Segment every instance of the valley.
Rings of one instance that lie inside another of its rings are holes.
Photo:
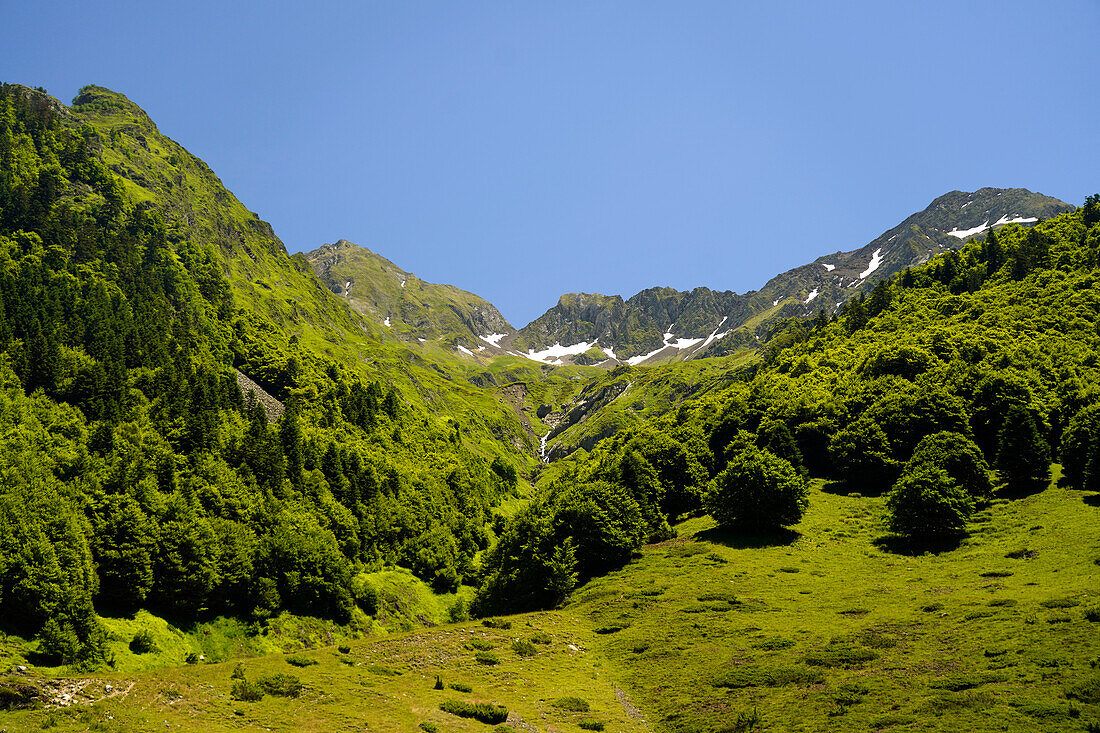
[[[89,85],[68,106],[29,86],[0,85],[0,656],[0,730],[230,730],[537,731],[1094,730],[1100,725],[1100,246],[1100,195],[1077,207],[1021,188],[949,192],[861,248],[820,256],[748,293],[654,287],[628,297],[573,293],[518,330],[486,299],[452,285],[430,284],[381,255],[342,239],[296,255],[198,159],[161,133],[148,115],[121,93]]]

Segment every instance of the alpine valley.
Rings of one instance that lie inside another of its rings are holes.
[[[567,293],[541,317],[517,329],[487,300],[454,286],[428,283],[377,253],[342,239],[295,255],[195,157],[161,133],[145,112],[120,93],[89,85],[67,106],[37,88],[0,84],[0,730],[80,730],[675,731],[1100,730],[1100,195],[1075,206],[1022,188],[948,192],[869,243],[790,269],[750,293],[653,287],[631,296]]]

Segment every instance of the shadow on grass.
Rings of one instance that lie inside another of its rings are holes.
[[[1001,498],[1010,499],[1021,499],[1029,497],[1042,492],[1048,487],[1049,483],[1048,479],[1031,479],[1017,482],[1007,483],[1003,485],[996,490],[996,496]]]
[[[757,531],[753,532],[721,526],[717,526],[712,528],[694,533],[693,539],[712,543],[736,549],[760,548],[790,545],[801,537],[800,533],[794,530],[784,528],[766,532]]]
[[[867,497],[878,497],[883,495],[888,492],[891,487],[887,485],[870,486],[861,484],[854,484],[844,480],[827,480],[821,485],[821,490],[826,493],[840,496]]]
[[[954,550],[959,547],[965,535],[946,538],[935,538],[923,539],[907,538],[896,535],[887,535],[874,539],[873,544],[884,551],[894,554],[910,556],[917,556],[928,553],[937,554]]]
[[[1083,497],[1084,503],[1090,506],[1095,507],[1100,507],[1100,493],[1092,493],[1094,494],[1087,495]]]

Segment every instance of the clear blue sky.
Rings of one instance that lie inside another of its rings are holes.
[[[566,291],[632,294],[652,284],[751,291],[782,271],[825,253],[859,247],[947,190],[1021,186],[1078,204],[1100,188],[1100,1],[1035,2],[511,2],[94,2],[0,0],[0,80],[39,86],[68,103],[82,84],[95,83],[123,92],[148,111],[163,132],[203,158],[248,207],[270,222],[291,251],[307,250],[342,237],[369,247],[428,281],[452,283],[490,299],[517,327],[538,316]]]

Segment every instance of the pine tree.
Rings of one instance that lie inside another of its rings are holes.
[[[1049,445],[1039,432],[1037,421],[1030,410],[1018,405],[1014,405],[1008,410],[1000,434],[996,465],[1002,476],[1010,486],[1019,487],[1033,481],[1045,481],[1049,478],[1051,457]]]

